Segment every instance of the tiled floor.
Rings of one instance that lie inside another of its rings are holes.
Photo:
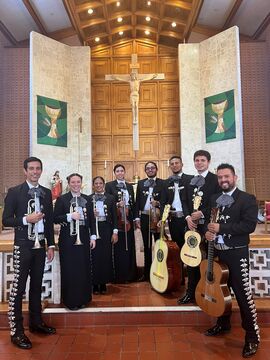
[[[230,333],[222,337],[210,338],[203,335],[204,328],[200,327],[166,326],[128,326],[124,327],[112,326],[99,327],[62,329],[58,327],[56,335],[48,336],[29,335],[34,347],[30,350],[20,350],[10,343],[8,330],[0,330],[0,360],[26,360],[30,359],[45,360],[139,360],[201,360],[242,359],[241,355],[243,343],[244,334],[241,328],[235,326]],[[269,351],[270,345],[270,328],[264,326],[261,330],[261,342],[260,347],[254,359],[270,359]]]

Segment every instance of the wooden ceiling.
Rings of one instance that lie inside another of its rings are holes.
[[[91,46],[91,48],[116,44],[124,40],[136,39],[177,48],[178,43],[199,42],[237,24],[240,30],[240,37],[242,41],[266,40],[266,30],[270,24],[270,0],[90,0],[0,0],[1,5],[0,18],[0,31],[12,46],[29,46],[29,35],[32,30],[73,46],[85,44]]]
[[[81,41],[92,47],[98,45],[110,45],[122,40],[139,39],[145,39],[152,42],[169,46],[176,46],[180,43],[187,41],[193,27],[200,12],[204,0],[162,0],[158,1],[136,0],[122,0],[118,1],[112,0],[91,1],[79,0],[64,0],[65,6],[73,25],[79,34]]]

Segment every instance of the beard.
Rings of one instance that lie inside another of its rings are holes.
[[[235,184],[231,184],[227,182],[222,182],[224,183],[220,184],[220,186],[222,190],[222,191],[226,193],[231,191],[235,186]]]

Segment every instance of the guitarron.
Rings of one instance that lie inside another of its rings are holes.
[[[231,310],[232,302],[231,295],[227,283],[229,272],[227,265],[216,261],[214,261],[214,241],[208,241],[208,259],[202,261],[200,267],[201,278],[196,288],[195,294],[196,302],[201,309],[206,313],[211,316],[217,317],[221,316],[225,314]],[[211,212],[211,221],[216,223],[218,216],[219,211],[217,208],[213,208]]]
[[[179,259],[179,248],[175,242],[166,239],[164,233],[165,223],[169,213],[170,209],[170,205],[166,205],[162,216],[160,234],[160,239],[156,241],[154,249],[154,259],[151,266],[150,273],[150,282],[154,290],[160,293],[168,292],[180,288],[181,271]]]
[[[201,262],[202,258],[201,249],[200,251],[201,235],[196,231],[192,231],[190,230],[186,232],[184,237],[185,241],[180,253],[180,256],[183,263],[189,266],[194,267],[198,266]],[[201,196],[196,195],[194,198],[193,202],[193,206],[194,212],[198,210],[202,200]]]

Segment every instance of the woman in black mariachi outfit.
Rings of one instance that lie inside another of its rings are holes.
[[[135,241],[133,224],[134,214],[134,193],[133,186],[125,181],[125,167],[121,164],[115,165],[113,170],[116,178],[116,180],[107,183],[105,187],[107,193],[112,194],[116,201],[118,217],[118,242],[114,246],[114,261],[115,283],[123,283],[136,280],[136,260]]]
[[[54,222],[61,225],[58,246],[59,244],[59,250],[61,274],[61,284],[62,300],[65,306],[72,310],[77,310],[86,306],[92,300],[91,266],[90,247],[92,250],[95,246],[95,240],[90,240],[89,223],[89,212],[88,197],[81,193],[82,177],[80,174],[74,173],[67,177],[70,192],[59,197],[56,201],[54,212]]]
[[[105,182],[103,178],[98,176],[93,179],[93,194],[89,195],[90,215],[91,239],[96,239],[96,246],[92,253],[93,290],[94,294],[105,294],[107,290],[106,284],[113,281],[113,269],[112,248],[112,244],[116,243],[118,239],[117,221],[116,206],[114,198],[112,195],[104,193]]]

